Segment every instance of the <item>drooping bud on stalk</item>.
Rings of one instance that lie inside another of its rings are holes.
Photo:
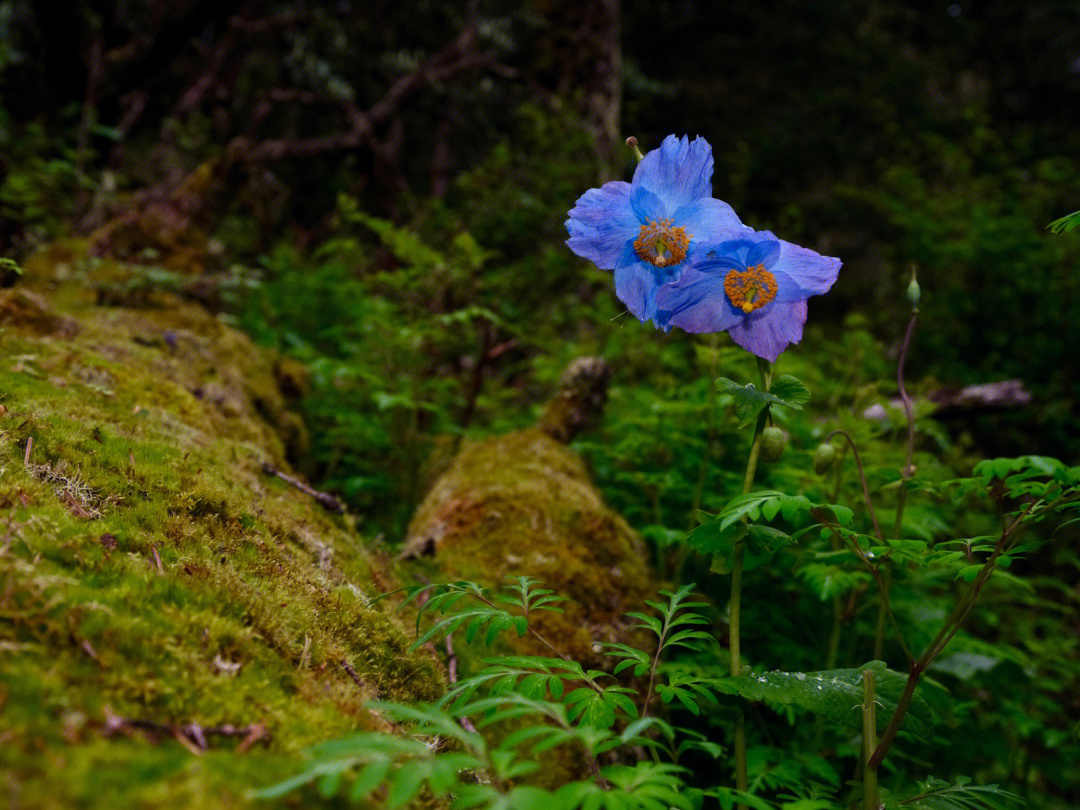
[[[921,298],[921,290],[916,277],[916,268],[912,265],[911,274],[911,279],[907,288],[907,297],[913,308],[918,308]]]
[[[644,158],[644,154],[640,151],[637,138],[635,136],[631,136],[626,139],[626,144],[634,153],[636,158],[639,162]]]
[[[836,458],[836,449],[831,443],[823,442],[816,448],[813,459],[813,468],[815,472],[820,475],[824,475],[831,469],[835,462]]]
[[[779,428],[775,426],[770,426],[765,428],[762,434],[761,456],[764,461],[771,463],[780,460],[786,446],[787,440],[786,434]]]

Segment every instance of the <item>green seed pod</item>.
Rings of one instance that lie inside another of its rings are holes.
[[[825,475],[835,463],[836,455],[835,447],[831,444],[826,442],[819,445],[816,450],[813,459],[813,468],[815,472],[820,475]]]
[[[784,451],[787,442],[787,438],[784,432],[780,428],[771,426],[764,429],[762,437],[761,456],[766,462],[774,462],[780,459]]]
[[[916,272],[914,268],[912,268],[911,279],[907,288],[907,296],[909,301],[913,307],[918,307],[921,299],[921,290],[916,277]]]

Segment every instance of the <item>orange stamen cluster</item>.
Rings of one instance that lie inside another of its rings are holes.
[[[640,233],[634,243],[635,252],[640,259],[660,268],[677,264],[686,258],[689,241],[693,236],[680,227],[674,227],[671,219],[661,219],[659,220],[649,220],[648,224],[641,226]]]
[[[767,305],[777,296],[777,284],[775,278],[762,264],[749,267],[744,271],[731,270],[724,279],[725,292],[733,305],[748,314]]]

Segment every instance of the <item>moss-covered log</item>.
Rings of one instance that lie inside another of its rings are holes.
[[[280,390],[296,383],[289,369],[205,310],[171,294],[142,289],[135,307],[104,306],[145,276],[146,272],[107,260],[87,259],[79,244],[67,244],[27,262],[27,276],[13,289],[0,291],[0,790],[19,807],[212,807],[245,804],[244,792],[290,771],[301,748],[352,730],[384,725],[362,707],[368,699],[430,699],[442,692],[442,670],[427,652],[408,653],[410,641],[395,619],[368,605],[370,595],[394,585],[389,562],[362,548],[347,517],[335,516],[287,482],[264,471],[265,462],[287,471],[287,449],[303,450],[304,432]]]
[[[579,456],[541,429],[530,429],[467,444],[426,497],[410,527],[405,555],[416,558],[432,556],[439,573],[446,581],[469,580],[493,587],[504,583],[507,576],[528,575],[543,580],[544,586],[573,600],[563,604],[565,612],[536,614],[531,621],[562,653],[595,668],[611,668],[614,659],[604,657],[600,642],[628,639],[625,612],[638,609],[656,593],[644,543],[625,521],[604,504]],[[550,651],[528,635],[519,641],[519,649],[530,654],[549,655]]]

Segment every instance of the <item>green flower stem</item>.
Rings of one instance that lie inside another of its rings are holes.
[[[825,670],[835,669],[837,665],[842,624],[843,607],[839,594],[832,597],[833,617],[833,623],[830,633],[827,650]],[[835,459],[833,488],[829,498],[829,503],[837,503],[842,481],[843,454],[846,450],[846,445],[841,448],[840,455]],[[833,534],[831,542],[834,551],[839,550],[842,545],[837,535]],[[820,747],[821,717],[817,725],[818,744],[814,747]]]
[[[729,609],[730,669],[732,676],[739,676],[741,667],[740,623],[744,544],[741,540],[734,546],[732,564],[732,585]],[[736,721],[735,736],[736,788],[744,793],[748,788],[745,724],[745,713],[741,707]],[[758,416],[743,484],[743,494],[748,494],[753,487],[761,447],[763,432],[768,420],[768,408],[764,408]],[[771,383],[771,368],[769,363],[759,358],[757,363],[763,391],[768,391]],[[738,810],[746,810],[746,805],[738,804]]]
[[[878,810],[877,769],[870,761],[876,747],[876,714],[874,697],[875,675],[872,670],[864,670],[863,674],[864,684],[864,702],[862,706],[863,722],[863,760],[867,763],[863,779],[864,810]]]

